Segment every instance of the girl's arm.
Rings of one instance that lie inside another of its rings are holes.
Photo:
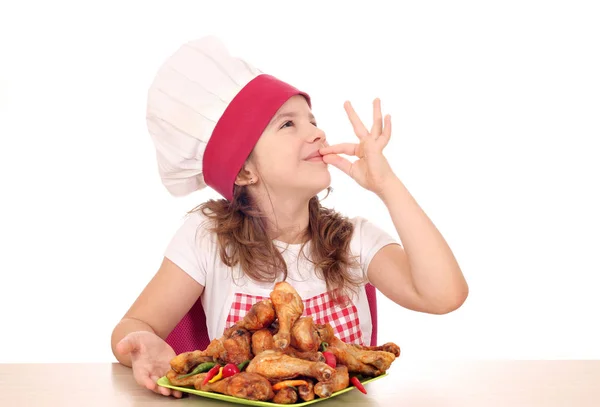
[[[127,366],[131,366],[130,357],[123,358],[116,350],[117,343],[132,331],[145,331],[152,332],[164,340],[194,304],[205,288],[193,279],[179,267],[165,257],[158,271],[113,330],[111,338],[111,345],[113,353],[119,362]]]
[[[369,266],[368,278],[383,294],[398,304],[414,310],[436,314],[443,314],[458,309],[466,299],[468,294],[468,286],[453,254],[443,237],[400,180],[395,176],[379,195],[387,208],[403,245],[388,245],[381,249],[374,257]]]
[[[367,271],[369,280],[383,293],[395,302],[408,308],[436,314],[447,313],[457,309],[465,300],[468,294],[468,287],[463,275],[450,249],[439,232],[409,193],[403,184],[393,171],[383,152],[391,137],[391,118],[388,114],[383,118],[379,98],[373,101],[373,125],[370,131],[364,125],[349,102],[343,104],[360,143],[345,143],[323,147],[320,151],[325,162],[334,166],[346,173],[364,188],[373,192],[382,199],[388,210],[405,249],[398,245],[389,245],[381,249],[372,259]],[[356,156],[358,160],[352,162],[340,155]]]

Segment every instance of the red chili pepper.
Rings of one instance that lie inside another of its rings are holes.
[[[216,364],[213,368],[209,370],[207,374],[202,383],[204,385],[206,385],[210,379],[211,379],[217,374],[218,374],[221,367],[219,364]]]
[[[234,364],[230,363],[226,365],[225,365],[222,372],[223,378],[226,378],[234,375],[241,372],[240,371],[239,368]]]
[[[337,364],[335,355],[332,353],[328,351],[324,351],[326,352],[322,352],[322,353],[326,360],[326,364],[333,368],[336,368]]]
[[[363,385],[362,384],[358,379],[357,377],[351,377],[350,380],[351,383],[360,391],[365,394],[367,394],[367,392]]]

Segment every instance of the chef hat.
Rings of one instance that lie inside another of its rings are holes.
[[[215,190],[228,200],[232,199],[235,179],[263,131],[279,108],[293,95],[303,95],[310,106],[310,96],[292,86],[270,75],[265,74],[244,60],[231,56],[225,46],[215,37],[210,36],[185,43],[163,63],[149,89],[147,104],[147,126],[156,150],[159,174],[165,187],[173,196],[183,196],[208,186]]]

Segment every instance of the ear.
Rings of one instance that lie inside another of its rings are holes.
[[[243,186],[255,184],[258,182],[258,177],[252,169],[245,165],[240,171],[236,177],[235,184],[239,186]]]

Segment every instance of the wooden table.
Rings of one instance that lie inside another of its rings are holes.
[[[600,406],[600,361],[483,361],[462,363],[449,361],[433,362],[404,361],[400,358],[391,369],[388,376],[367,385],[368,396],[355,390],[337,397],[314,404],[320,407],[396,406],[425,407],[435,406],[452,407],[470,407],[571,406],[575,407]],[[179,400],[158,395],[138,386],[134,380],[130,369],[118,364],[0,364],[0,406],[7,407],[38,406],[68,407],[101,406],[181,406],[226,407],[234,404],[193,396]]]

